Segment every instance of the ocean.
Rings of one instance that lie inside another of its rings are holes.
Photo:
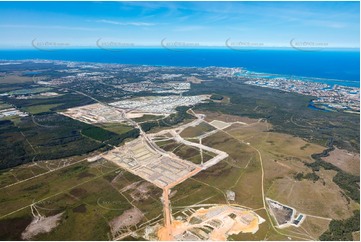
[[[253,72],[269,73],[281,75],[287,77],[303,77],[304,81],[317,79],[321,82],[329,83],[330,85],[337,84],[347,86],[356,87],[360,87],[360,54],[359,50],[331,50],[309,51],[302,51],[291,49],[271,49],[242,51],[238,50],[224,49],[178,49],[174,50],[161,48],[134,48],[132,49],[109,50],[99,49],[74,49],[47,51],[41,50],[0,50],[0,60],[46,59],[49,60],[59,60],[89,62],[131,64],[173,66],[198,67],[216,66],[223,67],[241,67]]]

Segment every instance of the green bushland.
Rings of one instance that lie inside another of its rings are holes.
[[[160,119],[164,117],[165,116],[159,115],[148,115],[146,114],[141,117],[136,118],[132,118],[133,121],[138,122],[142,122],[151,121],[156,119]]]
[[[94,103],[95,102],[91,99],[82,95],[63,92],[57,90],[57,92],[64,95],[49,98],[33,99],[18,99],[7,97],[2,97],[6,102],[14,105],[21,110],[24,110],[38,106],[46,106],[50,105],[54,106],[49,110],[53,112],[64,110],[68,108],[86,105]]]
[[[215,130],[215,128],[207,123],[203,122],[200,123],[200,124],[194,127],[189,127],[182,131],[180,135],[183,137],[196,137],[202,135],[211,131]]]
[[[106,141],[111,139],[117,136],[117,134],[113,133],[101,128],[95,126],[91,126],[81,130],[81,133],[86,136],[99,141]]]
[[[100,123],[102,124],[97,124],[97,126],[114,133],[121,134],[122,134],[129,131],[133,129],[133,127],[125,124],[119,123]]]
[[[351,241],[353,240],[352,233],[358,231],[360,231],[360,210],[355,210],[353,216],[347,219],[343,220],[332,220],[329,225],[329,229],[324,233],[320,236],[320,240],[323,241]]]
[[[28,216],[21,217],[17,217],[4,220],[0,220],[0,240],[4,241],[8,240],[6,241],[14,240],[14,241],[18,240],[18,241],[22,240],[21,238],[21,234],[31,222],[32,220],[32,216],[28,215]]]
[[[314,182],[318,181],[320,177],[316,174],[313,171],[312,173],[308,173],[306,174],[302,173],[298,173],[293,177],[297,180],[300,181],[304,179],[310,180]]]
[[[46,105],[37,105],[25,107],[24,109],[28,112],[32,114],[38,114],[42,113],[51,112],[53,108],[54,108],[63,104],[48,104]]]
[[[212,94],[210,97],[211,100],[219,100],[217,101],[223,100],[224,97],[222,95],[216,94]]]
[[[191,119],[195,117],[187,113],[187,110],[190,108],[186,106],[181,106],[176,108],[177,113],[169,115],[169,116],[158,121],[153,121],[141,123],[141,127],[145,133],[146,132],[152,130],[153,128],[160,127],[167,127],[175,125],[180,123],[187,119]]]
[[[249,79],[243,78],[229,80],[217,79],[211,82],[204,82],[200,84],[192,84],[192,89],[187,92],[186,95],[196,95],[214,93],[231,98],[228,104],[218,102],[202,103],[197,105],[194,109],[200,111],[204,110],[233,115],[267,119],[273,126],[273,131],[285,133],[300,137],[310,142],[324,145],[330,138],[334,138],[334,145],[342,149],[346,149],[353,152],[359,152],[359,145],[360,141],[359,132],[359,125],[360,119],[359,115],[342,112],[324,112],[308,108],[308,103],[316,97],[296,94],[268,88],[253,86],[243,83]]]
[[[58,111],[62,111],[68,108],[94,103],[94,101],[88,97],[78,94],[74,94],[60,90],[56,90],[62,96],[38,99],[18,99],[7,97],[0,97],[4,102],[14,105],[21,110],[33,113],[32,116],[14,119],[0,121],[0,169],[4,169],[9,168],[32,161],[43,160],[50,160],[85,154],[95,150],[106,150],[112,147],[106,145],[118,145],[128,138],[137,138],[140,131],[129,126],[114,124],[104,127],[96,127],[64,116],[56,113]],[[17,83],[15,89],[21,89],[38,90],[40,86],[32,83]],[[15,86],[2,84],[0,88],[10,88]]]
[[[56,113],[42,113],[42,114],[21,118],[20,122],[16,124],[9,120],[0,121],[0,169],[9,168],[32,161],[43,160],[50,160],[63,158],[78,155],[83,155],[95,150],[106,150],[112,148],[106,144],[113,145],[118,145],[128,138],[135,138],[139,136],[139,129],[132,129],[120,134],[114,133],[107,130],[78,121]]]
[[[327,143],[328,147],[323,152],[310,155],[316,161],[312,163],[306,163],[304,164],[314,171],[319,171],[321,167],[327,170],[333,170],[338,173],[333,177],[333,181],[345,192],[345,194],[355,201],[359,203],[360,201],[360,192],[359,188],[360,176],[352,175],[346,172],[334,165],[323,160],[322,161],[322,157],[327,157],[330,152],[334,150],[333,143],[333,139],[329,139],[331,140]]]
[[[51,91],[53,89],[51,88],[38,87],[36,88],[22,89],[14,91],[9,92],[9,94],[14,95],[22,95],[35,94],[43,92]]]

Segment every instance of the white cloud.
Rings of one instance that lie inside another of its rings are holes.
[[[101,23],[111,24],[115,25],[130,26],[152,26],[156,25],[154,23],[144,22],[122,22],[110,20],[102,19],[101,20],[97,20],[96,22]]]
[[[26,25],[20,24],[22,25],[14,24],[2,24],[1,23],[0,28],[16,28],[35,29],[52,29],[71,30],[90,31],[104,30],[105,29],[96,28],[78,27],[74,26],[70,26],[52,25]]]

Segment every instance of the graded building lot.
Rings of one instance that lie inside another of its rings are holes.
[[[27,238],[43,240],[64,240],[64,235],[70,240],[112,240],[128,238],[168,239],[171,230],[172,239],[213,240],[286,240],[290,239],[303,240],[315,240],[326,230],[331,219],[343,219],[349,217],[358,206],[355,202],[348,200],[332,179],[336,172],[322,169],[316,173],[321,179],[314,181],[305,179],[295,180],[296,173],[308,174],[313,171],[303,164],[312,162],[311,154],[322,151],[324,147],[312,144],[298,138],[283,134],[269,132],[270,125],[262,121],[249,122],[251,124],[221,122],[223,130],[214,131],[197,116],[197,120],[181,128],[161,132],[140,138],[100,155],[97,159],[91,159],[15,185],[11,189],[3,188],[9,196],[0,202],[0,224],[7,228],[14,222],[20,225],[11,229],[18,234],[22,234],[36,217],[30,208],[36,208],[39,217],[52,218],[57,223],[35,223],[35,227],[26,230],[36,231]],[[305,214],[298,227],[276,228],[275,220],[266,211],[267,207],[264,202],[266,196]],[[61,167],[65,162],[52,163],[43,161],[32,172],[36,174]],[[7,184],[12,181],[27,178],[29,174],[11,173],[14,169],[2,173],[1,178]],[[207,154],[217,161],[208,167],[198,162],[203,148],[203,157],[212,150],[218,153]],[[185,131],[192,137],[192,128],[196,138],[184,140],[179,134]],[[10,233],[5,233],[5,239],[11,237]],[[162,150],[154,146],[151,141],[155,142]],[[217,160],[216,154],[224,158]],[[197,140],[200,134],[201,144]],[[235,195],[230,198],[229,192]]]
[[[193,163],[167,156],[161,155],[153,151],[146,145],[142,139],[137,139],[119,148],[116,148],[103,155],[104,158],[137,175],[161,188],[162,188],[177,181],[197,168]]]
[[[124,122],[123,113],[115,109],[102,104],[96,103],[97,104],[92,104],[84,106],[73,108],[68,109],[64,112],[60,112],[62,114],[69,117],[89,124],[100,123],[117,123]]]
[[[155,143],[159,146],[159,147],[168,152],[171,152],[178,156],[179,158],[190,161],[196,164],[201,164],[205,163],[213,158],[217,156],[217,154],[208,151],[202,150],[200,148],[193,146],[186,145],[180,142],[178,142],[173,139],[171,139],[167,138],[166,140],[162,140]]]
[[[176,107],[181,106],[187,106],[194,105],[208,99],[208,95],[190,96],[183,96],[174,95],[170,96],[155,96],[143,97],[131,99],[110,103],[110,105],[130,111],[150,114],[157,115],[164,115],[171,114],[176,112]]]
[[[219,129],[224,129],[230,126],[232,124],[218,120],[214,120],[209,123],[210,124],[216,128]]]
[[[177,240],[216,240],[220,241],[227,240],[228,235],[243,233],[255,233],[259,230],[259,225],[265,221],[255,213],[246,209],[229,206],[214,206],[206,209],[204,208],[200,208],[194,211],[194,209],[190,209],[190,215],[180,220],[174,220],[172,224],[172,233],[176,241]],[[158,236],[162,241],[164,231],[161,228],[158,232]]]

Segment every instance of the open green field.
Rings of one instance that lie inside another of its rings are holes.
[[[0,84],[9,84],[22,83],[33,82],[32,77],[31,77],[16,75],[13,74],[11,75],[0,76]]]
[[[0,101],[0,110],[11,108],[12,106],[4,102]]]
[[[127,132],[119,134],[72,119],[56,113],[44,113],[23,118],[17,123],[10,121],[1,121],[0,132],[0,150],[4,155],[0,159],[0,168],[6,168],[13,167],[17,165],[27,163],[33,160],[37,161],[42,160],[51,160],[86,154],[95,150],[103,150],[111,148],[107,145],[118,145],[126,139],[138,137],[139,133],[137,129],[129,130],[128,126],[121,129]]]
[[[67,166],[93,156],[97,155],[99,152],[95,151],[87,155],[74,156],[55,160],[47,161],[41,161],[33,162],[11,168],[0,170],[0,188],[10,185],[17,182],[20,182],[38,175],[43,174],[47,172],[51,172],[57,169],[61,169]]]
[[[335,144],[338,148],[345,149],[359,153],[359,146],[360,142],[359,131],[359,125],[360,119],[359,115],[340,112],[322,112],[308,108],[308,103],[315,97],[283,92],[282,91],[248,85],[243,83],[249,79],[234,79],[230,81],[225,81],[221,79],[217,79],[212,82],[193,84],[191,89],[187,95],[194,95],[214,93],[224,96],[228,96],[230,100],[228,104],[214,102],[206,103],[197,105],[193,110],[198,112],[209,111],[230,115],[247,117],[257,119],[267,119],[270,124],[272,124],[272,129],[278,132],[294,135],[305,139],[310,142],[325,145],[330,138],[333,138]]]
[[[102,160],[91,163],[85,161],[35,178],[1,190],[7,195],[0,200],[1,207],[0,212],[0,221],[2,233],[0,235],[1,240],[21,240],[21,234],[32,220],[31,205],[35,206],[36,210],[43,216],[52,216],[63,212],[59,225],[50,232],[34,235],[33,240],[105,240],[112,239],[111,228],[111,221],[121,216],[124,212],[133,208],[140,209],[143,215],[140,220],[128,228],[134,230],[139,229],[138,225],[161,215],[162,207],[159,198],[161,190],[146,182],[140,178],[122,170],[110,162]],[[142,184],[143,190],[136,190]]]
[[[230,156],[170,189],[169,197],[174,219],[195,204],[230,204],[250,209],[266,220],[255,235],[248,233],[229,236],[229,240],[273,240],[278,241],[359,238],[358,209],[359,211],[359,115],[342,112],[319,112],[306,107],[312,97],[246,85],[243,79],[225,80],[214,77],[214,81],[192,83],[192,89],[183,95],[216,94],[216,101],[200,104],[190,108],[197,113],[206,115],[205,121],[195,127],[186,128],[180,135],[186,139],[226,152]],[[138,136],[140,131],[124,123],[106,123],[91,125],[69,118],[58,113],[68,108],[90,104],[96,101],[73,90],[78,90],[102,101],[113,101],[127,94],[118,88],[98,82],[80,82],[65,84],[60,87],[46,88],[33,82],[32,77],[4,70],[0,77],[0,93],[19,95],[35,94],[51,90],[61,95],[28,99],[18,99],[8,96],[0,96],[0,110],[14,105],[20,110],[31,113],[29,117],[10,117],[0,121],[0,193],[0,240],[22,240],[21,235],[37,214],[48,217],[61,214],[59,224],[51,232],[35,234],[30,239],[37,240],[115,240],[121,233],[136,232],[123,235],[125,239],[138,239],[143,237],[147,224],[163,224],[162,191],[150,183],[106,160],[88,162],[87,158],[95,156]],[[154,132],[176,127],[195,119],[188,111],[190,107],[177,107],[177,113],[167,117],[147,115],[132,119],[139,122],[145,132]],[[264,198],[270,198],[295,209],[307,217],[300,227],[277,228],[265,205]],[[175,141],[165,134],[155,143],[161,148],[198,165],[212,158],[214,154]],[[214,119],[234,124],[201,140],[197,138],[216,129],[208,123]],[[51,69],[44,71],[53,77],[63,76],[67,74]],[[227,200],[227,191],[235,192],[235,200]],[[324,159],[325,148],[337,147]],[[352,164],[345,164],[346,158],[352,156]],[[119,223],[131,223],[119,227]]]
[[[52,111],[50,110],[61,105],[64,105],[61,103],[58,104],[48,104],[42,105],[28,106],[24,108],[25,111],[32,114],[38,114],[48,112]]]
[[[99,124],[96,124],[100,127],[104,129],[114,133],[121,134],[125,133],[133,129],[134,128],[130,126],[125,124],[115,123],[103,123]]]
[[[212,126],[204,122],[203,122],[198,125],[194,127],[189,127],[182,131],[180,135],[184,138],[188,138],[197,137],[214,130],[216,129]]]
[[[141,117],[137,118],[132,118],[132,120],[134,120],[136,122],[141,123],[139,122],[144,122],[160,119],[164,118],[164,116],[160,115],[151,115],[145,114]]]
[[[9,92],[10,95],[18,95],[35,94],[45,92],[47,92],[53,90],[52,88],[38,87],[36,88],[22,89],[14,91]]]
[[[155,143],[161,148],[166,151],[171,152],[175,154],[182,159],[184,159],[192,162],[196,164],[200,164],[209,160],[216,156],[216,154],[206,151],[202,150],[202,151],[197,147],[190,146],[180,143],[176,142],[173,138],[168,140],[156,141]],[[203,155],[203,160],[202,158]]]
[[[0,132],[0,150],[3,157],[0,157],[0,168],[4,169],[29,162],[33,160],[37,161],[46,159],[51,160],[86,154],[95,150],[109,148],[108,144],[111,145],[118,145],[128,138],[135,138],[139,135],[139,131],[127,125],[121,124],[105,124],[100,127],[92,126],[55,113],[71,107],[94,103],[94,100],[82,95],[53,89],[61,95],[53,97],[46,97],[39,99],[17,99],[9,97],[0,97],[3,103],[7,103],[15,106],[23,111],[29,112],[32,116],[21,118],[8,118],[1,123]],[[15,93],[35,93],[49,90],[50,89],[31,83],[16,83],[14,84],[1,84],[0,88],[15,88]]]
[[[182,145],[182,144],[177,142],[173,139],[169,139],[171,140],[161,141],[156,142],[156,144],[161,148],[166,151],[173,152],[173,150],[174,150],[178,147]]]
[[[0,100],[3,100],[10,104],[14,105],[20,109],[25,108],[23,109],[39,106],[39,107],[53,105],[53,111],[61,111],[71,107],[87,105],[95,102],[91,99],[82,95],[66,92],[59,90],[55,88],[45,88],[39,85],[32,85],[24,83],[26,84],[14,84],[0,85],[0,94],[2,88],[5,91],[20,94],[26,93],[31,94],[52,90],[55,91],[60,95],[56,96],[44,96],[40,98],[17,99],[10,97],[0,97]]]
[[[359,205],[345,196],[343,192],[332,180],[336,172],[323,170],[315,173],[320,178],[316,181],[305,178],[299,181],[295,178],[296,173],[312,174],[312,169],[308,168],[305,163],[313,162],[311,155],[322,151],[324,147],[310,143],[294,136],[269,131],[273,127],[265,122],[252,122],[251,125],[235,124],[204,139],[202,144],[227,152],[230,157],[199,173],[188,181],[194,181],[188,187],[196,186],[197,182],[203,184],[224,194],[228,190],[234,191],[236,195],[234,203],[257,210],[261,217],[266,219],[267,223],[262,224],[259,231],[255,235],[247,234],[232,235],[233,240],[261,240],[265,239],[284,240],[288,237],[298,240],[315,240],[327,230],[331,219],[345,219],[353,215],[353,210],[359,209]],[[262,186],[264,187],[264,195],[282,203],[295,208],[300,212],[310,215],[299,228],[276,229],[271,226],[271,221],[263,205]],[[206,189],[197,187],[180,194],[176,193],[171,205],[178,206],[178,201],[184,201],[183,206],[189,206],[198,202],[207,204],[212,202],[201,200],[208,198]],[[192,190],[198,190],[196,196],[192,195]],[[184,197],[176,198],[183,194]]]

